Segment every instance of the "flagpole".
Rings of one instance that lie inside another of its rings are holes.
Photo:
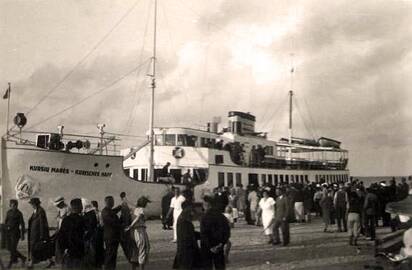
[[[8,139],[9,131],[9,122],[10,108],[11,92],[11,84],[12,83],[8,82],[8,102],[7,111],[6,132],[6,139]]]

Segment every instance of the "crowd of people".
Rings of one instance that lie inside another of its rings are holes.
[[[58,210],[56,232],[51,236],[46,213],[42,206],[39,198],[31,198],[29,202],[33,209],[33,213],[29,219],[27,232],[28,244],[28,258],[16,250],[19,240],[24,240],[26,230],[23,216],[18,208],[18,200],[10,200],[10,208],[7,214],[5,222],[6,228],[7,246],[10,252],[10,260],[7,266],[9,268],[20,260],[23,266],[31,268],[36,264],[43,261],[48,261],[46,268],[51,268],[57,264],[66,269],[98,269],[104,267],[104,269],[115,269],[119,245],[121,246],[127,259],[131,263],[132,270],[138,267],[142,270],[147,262],[150,249],[149,239],[146,230],[144,210],[150,200],[142,195],[133,206],[127,199],[124,191],[120,194],[121,204],[114,208],[114,199],[111,195],[104,199],[105,206],[100,212],[97,201],[90,201],[80,198],[73,198],[68,206],[62,196],[54,198],[54,205]]]
[[[46,269],[57,265],[65,269],[116,269],[118,250],[120,245],[132,269],[144,269],[148,261],[150,250],[150,243],[146,228],[144,209],[151,201],[146,196],[141,196],[134,205],[129,202],[125,192],[120,193],[121,204],[115,207],[113,196],[107,196],[104,201],[105,207],[100,211],[97,202],[79,198],[72,199],[68,205],[63,197],[59,196],[52,201],[57,209],[57,227],[55,233],[51,235],[46,213],[39,198],[31,198],[29,202],[34,210],[28,221],[27,237],[28,241],[28,257],[24,256],[17,248],[20,240],[25,240],[26,228],[23,216],[19,209],[17,200],[10,200],[10,205],[5,222],[7,242],[7,247],[10,252],[10,260],[6,268],[10,268],[20,260],[22,267],[33,268],[36,263],[47,261]],[[180,188],[172,188],[164,200],[168,205],[168,209],[164,214],[163,220],[172,220],[171,224],[164,222],[165,229],[174,228],[173,240],[177,245],[175,260],[171,267],[178,269],[191,269],[195,268],[210,269],[224,269],[227,256],[225,257],[230,236],[230,225],[226,217],[222,214],[214,197],[204,197],[203,207],[204,211],[201,219],[200,232],[195,232],[193,224],[194,211],[192,195],[189,188],[180,194]],[[198,239],[201,244],[199,248]]]
[[[373,241],[376,237],[375,226],[390,226],[394,231],[403,225],[400,220],[385,212],[386,203],[402,200],[407,196],[412,185],[412,176],[408,182],[404,178],[397,184],[393,178],[388,186],[384,181],[365,187],[362,182],[355,179],[345,183],[296,183],[276,185],[265,184],[261,186],[218,187],[209,192],[205,191],[202,195],[202,213],[200,214],[193,201],[193,190],[189,188],[183,191],[178,188],[171,188],[162,199],[162,221],[164,230],[173,229],[173,241],[176,245],[176,255],[172,267],[176,269],[224,269],[228,261],[231,245],[230,236],[231,230],[238,222],[243,221],[250,225],[262,227],[262,231],[267,237],[268,244],[285,246],[290,243],[289,224],[293,222],[302,223],[311,222],[311,216],[321,216],[324,223],[324,232],[330,232],[330,224],[336,224],[337,232],[348,232],[350,245],[356,245],[360,234]],[[68,206],[63,197],[54,198],[54,204],[58,211],[56,232],[50,236],[47,216],[39,198],[31,198],[29,202],[33,208],[33,213],[28,221],[28,257],[17,251],[19,240],[24,240],[26,230],[23,214],[18,210],[18,200],[10,200],[10,208],[6,215],[7,245],[10,252],[9,268],[20,260],[22,264],[31,269],[37,262],[46,261],[49,268],[57,264],[67,269],[94,268],[115,269],[117,264],[117,253],[120,245],[132,269],[144,269],[148,261],[150,250],[150,243],[146,228],[144,208],[151,202],[145,195],[138,198],[136,204],[130,203],[124,191],[120,195],[121,204],[115,207],[113,196],[107,196],[104,201],[105,207],[100,211],[97,202],[79,198],[72,199]],[[200,231],[196,232],[193,223],[195,217],[200,219]]]
[[[385,210],[388,203],[402,200],[407,197],[412,183],[412,177],[409,177],[409,184],[405,177],[397,184],[394,178],[390,180],[389,186],[385,180],[365,187],[363,182],[355,179],[345,183],[327,183],[322,180],[318,183],[284,183],[277,185],[266,183],[260,186],[249,185],[246,189],[241,185],[234,187],[217,187],[212,192],[216,199],[219,207],[233,224],[241,217],[249,224],[263,227],[264,234],[268,236],[268,243],[275,245],[281,244],[289,245],[289,223],[309,223],[313,214],[322,218],[324,225],[323,232],[331,232],[331,225],[336,225],[338,232],[349,233],[349,245],[357,245],[357,240],[362,233],[368,240],[375,240],[377,226],[390,227],[395,232],[402,224],[398,216],[391,217]],[[283,238],[280,242],[279,231],[282,231]]]

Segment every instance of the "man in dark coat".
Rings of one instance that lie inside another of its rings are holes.
[[[223,187],[218,187],[214,193],[215,193],[214,201],[217,209],[222,213],[224,212],[227,205],[228,205],[229,201],[228,197],[229,195],[227,191],[225,191]]]
[[[173,266],[174,269],[194,269],[201,266],[200,264],[201,260],[199,247],[197,242],[200,238],[199,232],[196,232],[192,222],[194,214],[193,209],[186,200],[182,205],[183,210],[177,221],[177,250]]]
[[[206,269],[225,269],[225,265],[224,246],[228,241],[230,237],[230,227],[228,221],[225,216],[221,213],[217,207],[213,198],[206,196],[204,199],[204,204],[205,212],[200,222],[200,231],[201,247],[201,251],[203,262],[203,267]]]
[[[365,199],[363,208],[365,216],[365,227],[367,236],[370,237],[371,240],[375,240],[376,233],[375,232],[375,221],[379,206],[378,201],[378,197],[372,192],[371,188],[366,188],[367,193]]]
[[[85,248],[84,239],[86,228],[84,219],[81,214],[83,208],[81,199],[77,198],[70,202],[71,211],[69,215],[63,218],[57,240],[64,254],[62,264],[63,268],[70,269],[76,269],[81,268],[83,259],[85,255]]]
[[[121,192],[120,195],[121,202],[120,209],[120,219],[121,227],[122,227],[120,231],[120,245],[122,248],[126,258],[129,260],[130,258],[131,247],[129,246],[132,244],[131,241],[130,233],[125,231],[126,227],[127,229],[132,222],[132,220],[131,211],[128,205],[128,201],[125,192]]]
[[[24,242],[25,229],[25,225],[22,213],[20,211],[18,208],[18,201],[13,199],[9,202],[10,208],[6,215],[5,224],[7,233],[6,234],[7,247],[10,252],[10,261],[7,268],[11,268],[13,263],[17,263],[18,259],[21,259],[23,268],[26,261],[26,257],[21,254],[17,249],[18,243],[20,239]]]
[[[31,198],[29,202],[32,206],[34,210],[33,213],[28,222],[28,244],[30,263],[28,268],[32,268],[32,264],[49,259],[48,269],[56,263],[51,259],[53,255],[53,251],[50,252],[50,247],[54,249],[54,245],[49,247],[43,244],[48,242],[50,238],[49,231],[48,222],[45,210],[40,206],[41,203],[39,198]]]
[[[105,207],[101,213],[103,222],[104,234],[104,240],[106,249],[104,267],[106,269],[116,269],[117,253],[120,239],[121,223],[119,218],[117,214],[120,210],[120,206],[113,209],[114,203],[114,198],[111,196],[107,196],[105,199]]]
[[[274,239],[273,244],[275,245],[280,243],[279,230],[280,229],[282,230],[283,242],[284,247],[289,244],[289,224],[288,219],[290,211],[290,208],[287,196],[285,195],[285,191],[283,188],[279,188],[275,191],[277,191],[277,195],[275,207],[276,208],[275,213],[275,219],[273,229],[273,237]]]
[[[173,223],[173,219],[168,216],[168,214],[170,206],[171,201],[174,196],[174,192],[172,190],[168,190],[166,194],[162,197],[161,203],[162,211],[162,218],[163,230],[170,230]]]

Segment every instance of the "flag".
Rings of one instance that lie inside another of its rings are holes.
[[[10,86],[6,91],[4,95],[3,94],[3,99],[8,99],[10,95]]]

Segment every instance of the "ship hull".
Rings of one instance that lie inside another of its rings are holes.
[[[31,148],[14,145],[2,141],[1,168],[2,206],[1,210],[3,219],[8,207],[8,200],[19,198],[19,206],[26,219],[31,214],[32,210],[28,202],[29,197],[37,197],[41,199],[43,208],[47,210],[50,226],[54,226],[52,221],[57,213],[52,201],[56,196],[63,196],[67,202],[74,198],[84,198],[98,201],[101,210],[104,206],[104,198],[109,195],[115,198],[116,203],[119,203],[119,193],[125,191],[130,202],[134,204],[139,196],[148,196],[152,202],[148,206],[146,212],[148,216],[159,216],[161,212],[161,197],[167,190],[167,185],[158,183],[148,183],[137,181],[128,177],[124,173],[122,164],[123,160],[122,156],[114,156],[72,153]]]

